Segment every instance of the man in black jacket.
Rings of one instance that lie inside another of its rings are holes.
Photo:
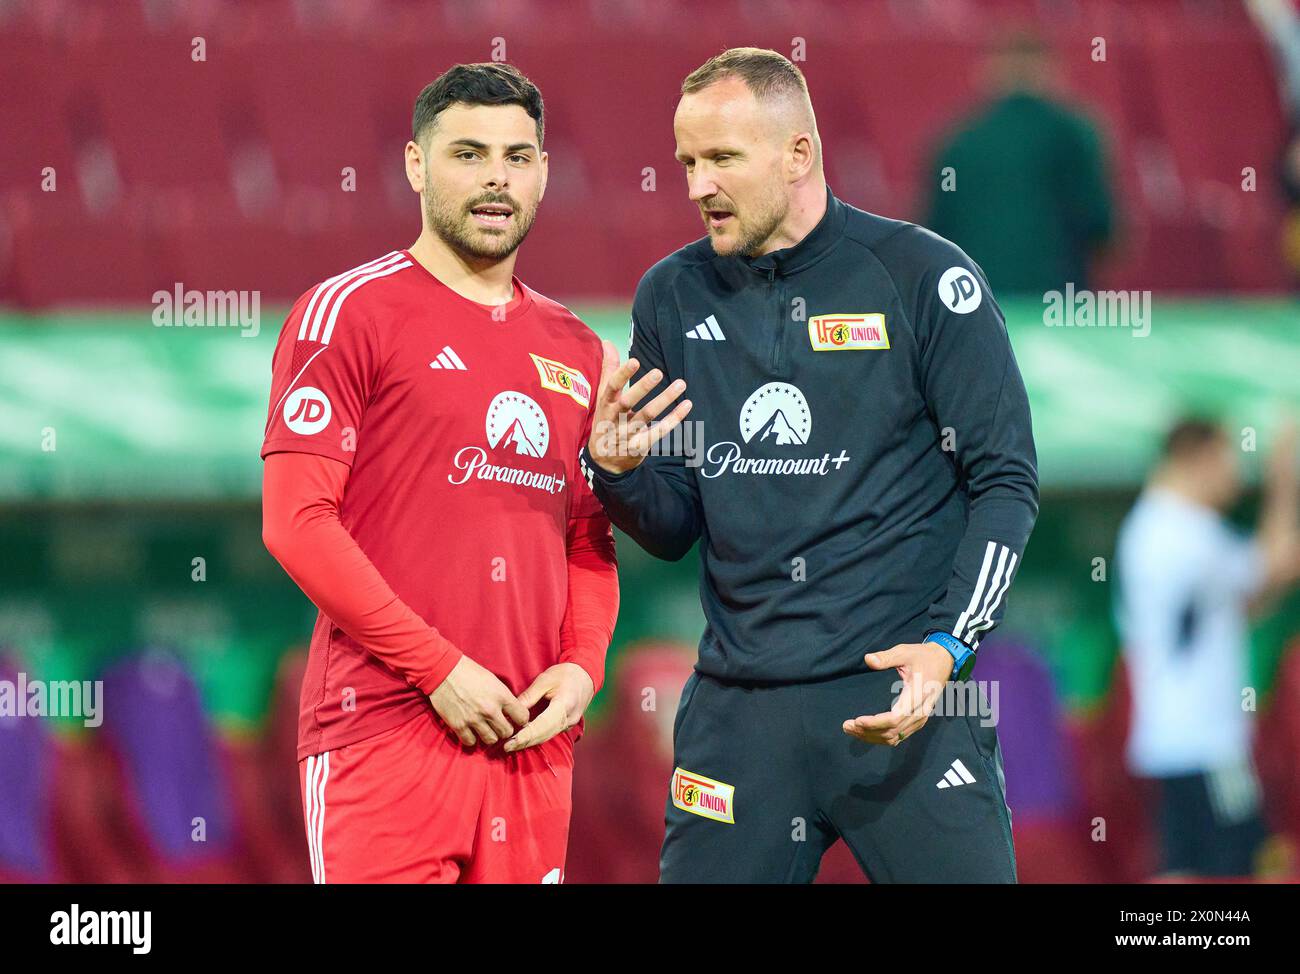
[[[1015,868],[998,739],[987,713],[935,708],[948,680],[966,680],[981,639],[998,621],[1037,512],[1037,476],[1027,397],[1001,315],[981,271],[958,247],[918,226],[865,213],[841,202],[826,187],[815,120],[802,73],[776,52],[742,48],[715,57],[686,78],[674,124],[679,160],[709,233],[651,267],[636,291],[628,363],[608,343],[600,399],[583,469],[615,524],[657,557],[676,560],[701,539],[701,596],[707,622],[697,666],[679,705],[661,876],[662,881],[805,882],[814,878],[824,850],[842,836],[872,881],[1015,881]]]

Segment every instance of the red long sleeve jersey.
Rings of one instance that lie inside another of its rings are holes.
[[[398,251],[328,280],[301,296],[287,319],[273,356],[270,407],[261,456],[287,451],[322,455],[350,465],[339,520],[396,595],[453,646],[496,674],[516,694],[543,670],[563,659],[599,670],[609,635],[569,616],[568,551],[607,550],[612,563],[612,530],[578,468],[578,454],[588,435],[602,355],[599,339],[565,308],[513,281],[519,298],[504,314],[463,298],[432,276],[405,251]],[[384,660],[361,645],[321,612],[314,627],[301,699],[299,757],[344,746],[393,728],[430,707],[425,695],[446,676],[445,660]]]

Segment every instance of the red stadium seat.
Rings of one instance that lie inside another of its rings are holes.
[[[984,48],[1013,24],[1035,25],[1057,51],[1067,94],[1100,118],[1115,158],[1124,239],[1100,284],[1169,290],[1280,289],[1287,285],[1275,237],[1281,207],[1273,192],[1283,122],[1268,52],[1238,4],[1122,3],[1100,0],[1058,7],[1018,0],[989,4],[804,3],[759,9],[747,3],[581,5],[558,17],[534,0],[428,9],[396,0],[302,6],[282,0],[203,11],[80,0],[35,8],[0,22],[0,128],[23,137],[0,141],[0,199],[12,246],[0,274],[0,300],[26,307],[111,302],[139,304],[155,289],[175,284],[262,290],[264,302],[290,301],[330,270],[350,266],[414,239],[419,225],[403,182],[401,157],[414,94],[448,64],[491,56],[489,29],[505,15],[518,27],[505,53],[540,83],[549,103],[553,186],[521,268],[539,288],[561,298],[625,298],[647,265],[700,234],[673,157],[672,114],[682,76],[745,30],[748,41],[785,49],[801,38],[833,185],[849,201],[889,216],[919,218],[926,193],[926,164],[938,138],[978,100]],[[46,165],[58,172],[59,192],[41,194],[38,180]],[[192,37],[205,38],[207,61],[189,60]],[[1090,58],[1095,35],[1109,42],[1104,65]],[[1256,169],[1258,190],[1241,192],[1241,170]],[[641,191],[644,168],[656,170],[657,193]],[[356,169],[356,192],[340,187],[344,167]]]

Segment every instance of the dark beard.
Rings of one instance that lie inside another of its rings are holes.
[[[517,250],[531,229],[537,208],[527,212],[512,199],[495,201],[509,203],[513,210],[513,226],[509,231],[493,237],[475,235],[471,222],[470,208],[488,202],[482,199],[476,200],[469,207],[462,204],[442,204],[430,190],[426,182],[426,219],[429,226],[445,243],[463,257],[471,261],[502,260]]]

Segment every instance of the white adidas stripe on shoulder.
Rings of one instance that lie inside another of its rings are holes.
[[[371,273],[391,267],[401,269],[393,265],[404,262],[403,266],[410,266],[410,262],[401,252],[395,251],[332,277],[317,286],[303,315],[298,335],[299,340],[320,341],[321,327],[338,291],[351,283]]]
[[[316,286],[301,321],[298,336],[298,340],[305,340],[318,302],[326,290],[337,283],[354,275],[372,269],[376,266],[399,255],[397,251],[389,254],[330,277]]]
[[[320,339],[323,344],[328,344],[331,338],[338,315],[347,297],[363,285],[375,279],[387,276],[412,266],[412,262],[407,259],[403,259],[390,266],[382,266],[352,281],[338,295],[331,308],[326,325]]]

